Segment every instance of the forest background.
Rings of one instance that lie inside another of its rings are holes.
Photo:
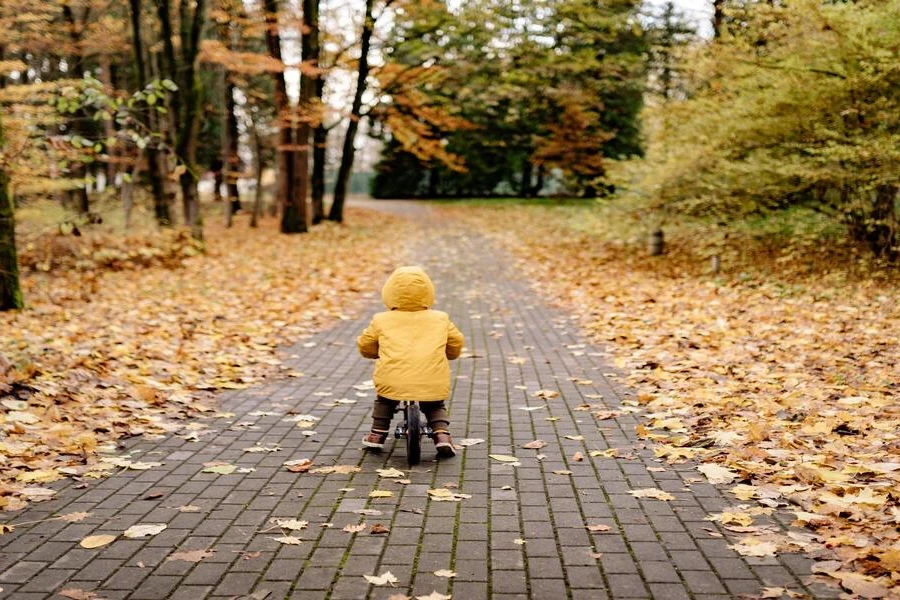
[[[203,214],[197,183],[206,176],[230,223],[234,212],[244,207],[255,226],[264,214],[279,215],[281,232],[299,233],[324,220],[341,221],[358,148],[373,149],[358,133],[379,140],[382,149],[370,187],[374,197],[413,198],[557,195],[612,198],[628,203],[656,234],[673,215],[700,216],[727,227],[785,213],[835,240],[862,244],[874,257],[891,262],[897,257],[898,89],[896,0],[845,2],[712,1],[710,21],[699,27],[673,4],[572,0],[450,2],[389,0],[345,3],[316,0],[52,0],[16,0],[0,7],[0,132],[0,302],[4,309],[23,305],[17,279],[14,211],[49,214],[69,234],[101,219],[101,208],[116,204],[129,228],[135,211],[150,211],[161,229],[184,224],[196,241],[203,238]],[[326,172],[332,187],[326,208]]]

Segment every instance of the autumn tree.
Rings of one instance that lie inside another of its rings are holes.
[[[736,219],[766,211],[805,206],[844,222],[850,236],[868,245],[877,256],[897,257],[900,222],[896,200],[900,165],[900,116],[895,96],[900,84],[892,51],[900,44],[900,25],[894,17],[900,10],[900,0],[846,4],[803,0],[786,5],[762,3],[726,5],[721,33],[715,42],[698,46],[685,63],[688,99],[669,103],[653,116],[673,125],[657,131],[650,157],[652,166],[642,188],[667,209],[717,215],[719,219]]]
[[[637,16],[637,3],[625,1],[599,4],[586,1],[512,5],[498,1],[466,4],[453,11],[438,1],[400,15],[394,27],[394,41],[388,53],[388,65],[419,77],[391,94],[390,104],[402,106],[412,90],[428,99],[418,104],[440,110],[466,126],[433,121],[442,132],[438,138],[445,151],[459,158],[464,168],[439,161],[418,161],[422,195],[450,195],[537,194],[551,169],[563,174],[572,190],[588,195],[597,193],[596,180],[605,173],[605,158],[642,153],[639,122],[645,75],[645,41]],[[406,152],[415,155],[417,146],[435,138],[409,134],[383,119],[385,134],[401,143],[387,145],[389,152],[379,167],[374,185],[378,194],[394,195],[411,193],[391,186],[389,174],[408,168],[392,164],[395,159],[407,164]]]

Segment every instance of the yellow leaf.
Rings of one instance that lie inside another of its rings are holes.
[[[371,498],[386,498],[391,497],[394,495],[392,491],[378,490],[373,490],[367,495]]]
[[[650,498],[667,501],[673,500],[676,498],[667,492],[656,488],[644,488],[646,489],[632,490],[628,492],[633,496],[639,498]]]
[[[95,535],[93,536],[89,536],[81,540],[79,545],[84,548],[91,549],[100,547],[108,544],[114,541],[117,536],[113,535]]]
[[[519,462],[519,460],[516,456],[497,454],[490,454],[489,457],[495,460],[502,462],[510,463]]]

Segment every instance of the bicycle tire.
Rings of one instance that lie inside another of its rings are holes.
[[[421,454],[421,411],[416,403],[411,403],[406,407],[407,427],[406,435],[407,439],[407,456],[409,466],[415,466],[420,462]]]

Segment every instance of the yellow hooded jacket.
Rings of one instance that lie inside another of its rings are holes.
[[[450,391],[450,369],[448,361],[459,357],[464,341],[464,337],[445,312],[430,309],[435,299],[434,285],[422,268],[414,266],[396,268],[382,288],[382,298],[389,311],[376,314],[369,325],[357,339],[358,351],[366,358],[377,359],[373,379],[378,395],[395,400],[436,401],[448,399]]]

